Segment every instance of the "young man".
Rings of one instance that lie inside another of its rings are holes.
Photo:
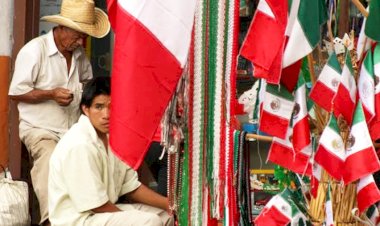
[[[95,8],[93,0],[62,0],[61,14],[42,17],[42,19],[59,25],[46,34],[32,40],[23,47],[18,54],[15,65],[15,69],[10,87],[9,94],[12,99],[18,101],[18,105],[20,121],[19,128],[19,135],[29,152],[33,161],[33,167],[30,172],[34,190],[39,201],[41,220],[40,224],[49,225],[48,219],[47,181],[50,155],[59,139],[78,119],[80,114],[79,103],[83,82],[92,78],[92,71],[90,63],[85,54],[83,47],[84,40],[88,35],[98,38],[105,36],[111,30],[107,15],[102,10]]]
[[[53,226],[150,226],[172,225],[173,221],[168,212],[168,199],[156,193],[139,182],[135,171],[115,156],[108,145],[110,94],[110,82],[108,77],[98,77],[89,82],[84,89],[80,105],[82,113],[78,122],[74,124],[58,143],[51,157],[48,186],[49,196],[49,218]],[[125,195],[132,204],[116,204],[119,199]]]

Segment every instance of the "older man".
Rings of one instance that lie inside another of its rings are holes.
[[[105,36],[111,30],[107,15],[102,11],[94,6],[94,2],[90,0],[62,0],[60,15],[43,16],[42,20],[52,22],[58,25],[48,33],[32,40],[21,49],[16,60],[15,69],[10,87],[9,94],[12,99],[18,101],[18,106],[20,117],[20,138],[26,146],[33,161],[33,167],[31,171],[31,176],[34,189],[40,205],[41,224],[49,225],[48,216],[47,186],[49,159],[51,154],[60,138],[78,119],[80,114],[79,105],[83,82],[92,78],[92,71],[90,63],[86,57],[83,47],[84,40],[88,35],[98,38]]]

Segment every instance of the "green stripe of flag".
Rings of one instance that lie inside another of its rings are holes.
[[[267,84],[266,89],[267,92],[271,93],[271,94],[285,99],[289,101],[293,101],[294,99],[294,97],[284,86],[280,85],[275,85]]]
[[[338,73],[341,74],[342,72],[342,70],[339,62],[335,53],[334,51],[329,58],[328,61],[328,65]]]
[[[364,112],[363,110],[361,101],[358,101],[355,111],[352,125],[354,125],[361,122],[365,121],[365,117]]]
[[[353,76],[354,75],[353,70],[352,63],[350,55],[350,52],[348,51],[346,51],[345,65],[347,66],[349,70],[351,75]]]
[[[370,2],[369,9],[369,13],[368,17],[366,21],[365,28],[365,34],[370,38],[377,41],[380,41],[380,31],[379,27],[380,21],[380,0],[371,0]]]
[[[309,44],[313,47],[319,42],[320,38],[320,24],[323,24],[327,19],[327,12],[325,4],[319,0],[300,0],[300,4],[298,14],[298,19],[301,26],[308,40]],[[318,23],[316,23],[316,18],[317,20]]]
[[[340,132],[336,118],[333,113],[332,115],[331,113],[330,121],[328,126],[338,134],[340,134]]]

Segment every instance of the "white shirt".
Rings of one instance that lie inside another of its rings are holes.
[[[68,73],[67,65],[65,57],[59,52],[55,44],[53,34],[53,29],[50,32],[34,39],[29,42],[22,48],[17,56],[13,77],[10,86],[9,95],[21,95],[31,91],[34,89],[49,90],[59,87],[67,88],[73,92],[74,98],[70,105],[66,106],[60,106],[54,100],[50,100],[35,104],[19,102],[18,106],[20,118],[20,134],[27,129],[35,127],[52,131],[56,133],[64,133],[77,121],[80,115],[79,105],[81,96],[82,88],[81,82],[92,78],[92,71],[90,63],[85,54],[83,48],[79,48],[74,51],[71,64],[70,72]]]
[[[119,197],[136,189],[141,185],[137,178],[137,173],[131,168],[116,157],[111,150],[107,151],[102,142],[98,137],[95,130],[87,116],[82,115],[79,120],[62,138],[57,145],[51,157],[50,161],[48,186],[49,214],[49,218],[53,226],[79,226],[83,225],[86,218],[91,214],[91,209],[99,207],[109,201],[115,204]]]

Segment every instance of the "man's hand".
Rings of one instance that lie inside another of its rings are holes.
[[[70,90],[63,88],[59,87],[52,90],[52,92],[53,100],[57,102],[58,104],[62,106],[66,106],[70,104],[73,99],[73,94]]]

